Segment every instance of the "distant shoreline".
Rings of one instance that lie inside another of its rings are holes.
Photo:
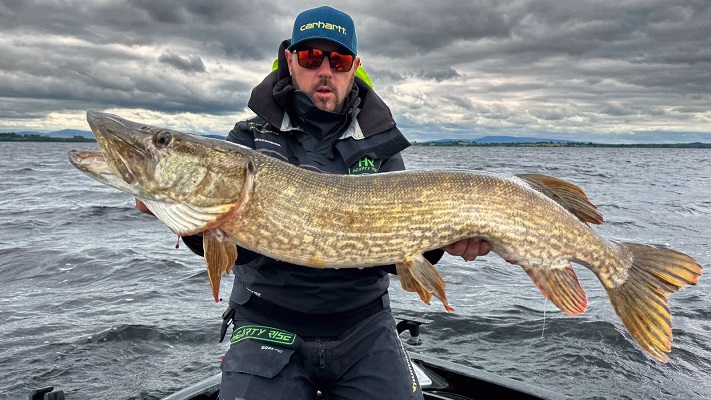
[[[465,142],[412,142],[413,146],[450,147],[538,147],[573,148],[603,147],[606,148],[711,148],[711,143],[683,143],[661,144],[649,143],[627,144],[613,144],[585,142],[531,142],[509,143],[487,143]]]
[[[479,143],[472,141],[450,141],[448,142],[412,142],[412,146],[451,147],[530,147],[581,148],[593,147],[614,148],[711,148],[711,143],[678,143],[664,144],[646,143],[624,144],[599,143],[585,142],[525,142]],[[9,133],[0,133],[0,142],[96,142],[95,138],[88,138],[78,135],[71,138],[60,138],[34,134],[22,135],[11,132]]]
[[[10,133],[0,133],[0,142],[96,142],[95,138],[87,138],[80,136],[75,136],[71,138],[66,138],[52,137],[32,134],[28,135],[20,135],[12,132]]]

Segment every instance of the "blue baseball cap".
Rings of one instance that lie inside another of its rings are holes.
[[[317,8],[311,9],[304,11],[297,16],[294,24],[291,43],[288,49],[292,50],[300,44],[309,40],[320,39],[332,41],[342,46],[352,54],[356,56],[357,41],[354,22],[348,14],[328,6],[322,6]]]

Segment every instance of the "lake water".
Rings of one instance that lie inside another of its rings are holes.
[[[65,153],[72,148],[96,149],[94,143],[0,143],[0,379],[0,399],[26,399],[31,389],[52,385],[65,390],[68,399],[156,399],[217,372],[227,343],[218,344],[220,317],[225,305],[213,302],[203,262],[183,245],[175,250],[176,239],[161,222],[134,209],[132,197],[88,179],[70,166]],[[447,314],[437,302],[427,307],[414,294],[402,292],[396,279],[391,286],[394,312],[408,312],[434,321],[423,327],[423,344],[411,350],[482,369],[582,399],[711,399],[711,274],[703,275],[698,286],[681,290],[670,297],[674,340],[669,363],[663,364],[645,355],[631,340],[611,308],[601,284],[586,268],[575,266],[589,299],[589,308],[583,316],[567,317],[545,300],[521,268],[508,264],[493,254],[468,264],[448,255],[436,266],[447,283],[448,298],[457,311]],[[569,180],[583,188],[605,217],[607,224],[595,229],[606,238],[669,246],[693,256],[704,266],[711,266],[711,151],[698,149],[536,148],[448,148],[412,147],[403,154],[409,168],[459,168],[504,173],[542,173]],[[229,293],[231,279],[223,279],[222,294]]]

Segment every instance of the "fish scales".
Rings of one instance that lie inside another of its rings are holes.
[[[634,341],[651,356],[665,362],[671,349],[672,331],[667,296],[685,286],[696,285],[703,269],[692,257],[674,250],[635,243],[610,241],[599,236],[588,224],[603,223],[602,217],[580,188],[557,178],[534,174],[505,176],[469,171],[408,171],[360,176],[321,174],[301,169],[260,153],[227,142],[195,137],[176,131],[135,123],[114,115],[88,112],[87,119],[102,152],[69,152],[70,163],[90,177],[137,197],[177,235],[202,234],[209,279],[216,301],[222,273],[229,272],[237,257],[235,244],[274,258],[314,268],[360,268],[394,263],[404,290],[416,292],[427,304],[433,296],[441,300],[447,310],[451,310],[446,297],[444,280],[421,253],[469,237],[479,237],[491,242],[494,252],[512,264],[520,265],[543,294],[567,315],[578,315],[587,309],[587,297],[573,270],[571,262],[585,266],[597,276],[607,293],[613,308]]]
[[[450,171],[420,171],[353,178],[334,175],[314,174],[307,171],[289,168],[267,156],[254,155],[257,164],[254,191],[250,206],[244,210],[244,217],[233,226],[224,224],[222,228],[235,236],[241,245],[284,261],[320,268],[359,267],[388,264],[401,259],[410,259],[423,252],[463,238],[476,236],[489,238],[495,252],[508,260],[535,265],[565,267],[561,260],[574,260],[591,265],[602,265],[601,260],[609,261],[600,272],[600,278],[609,283],[624,267],[609,254],[610,244],[598,236],[585,224],[569,217],[568,213],[547,197],[530,189],[517,180],[479,173]],[[526,206],[513,211],[510,204],[520,204]],[[310,238],[307,244],[298,240],[302,235]],[[262,230],[264,226],[270,227],[272,235]],[[257,218],[250,213],[256,209]],[[352,247],[346,244],[361,243]]]
[[[418,172],[411,174],[389,174],[386,180],[376,174],[364,179],[342,179],[347,177],[310,173],[302,170],[290,170],[287,175],[278,170],[281,166],[264,157],[258,162],[253,196],[241,219],[233,225],[224,225],[223,229],[232,233],[246,245],[260,236],[262,242],[269,243],[270,249],[260,248],[256,250],[268,252],[281,260],[302,263],[314,257],[303,258],[303,254],[316,255],[322,262],[312,266],[380,265],[404,257],[412,257],[424,251],[473,235],[487,234],[505,236],[508,227],[503,223],[490,222],[501,206],[483,201],[479,188],[496,178],[485,175],[462,172]],[[349,241],[364,243],[371,251],[349,253],[348,246],[333,245]],[[306,248],[291,245],[301,236],[317,238]],[[273,235],[267,238],[261,230],[261,226],[273,227]],[[511,232],[516,235],[517,226],[526,224],[513,223]],[[499,226],[501,233],[491,228]]]

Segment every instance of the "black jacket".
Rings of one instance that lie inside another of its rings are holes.
[[[244,145],[301,167],[325,173],[358,174],[397,171],[405,168],[400,154],[410,143],[397,128],[389,109],[370,87],[358,78],[341,111],[332,113],[319,110],[307,94],[296,90],[292,84],[283,54],[288,41],[284,41],[279,50],[279,68],[268,75],[253,91],[248,105],[257,116],[249,120],[238,122],[228,136],[227,140]],[[237,262],[233,269],[235,281],[230,299],[232,307],[245,304],[252,295],[286,309],[305,313],[329,315],[355,309],[371,302],[383,295],[389,286],[388,272],[395,273],[392,266],[370,268],[314,269],[282,262],[239,248]],[[187,237],[186,243],[198,254],[202,253],[202,246],[197,247],[197,242]],[[435,263],[441,256],[442,251],[433,251],[426,255]],[[263,324],[274,324],[276,316],[264,316]]]

